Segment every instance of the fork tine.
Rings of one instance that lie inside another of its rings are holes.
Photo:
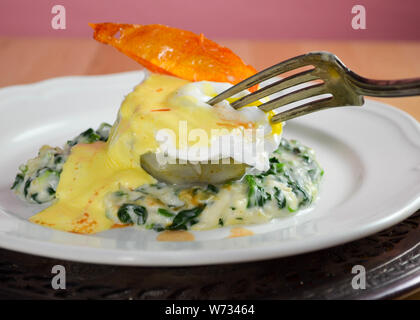
[[[303,88],[289,93],[270,101],[259,106],[260,109],[266,112],[283,106],[287,104],[302,100],[308,98],[321,94],[326,94],[325,90],[326,86],[325,83],[321,83]]]
[[[293,108],[277,114],[271,118],[271,123],[277,123],[282,122],[304,115],[317,111],[333,107],[334,105],[334,100],[333,96],[328,97],[306,103],[295,108]]]
[[[243,97],[231,103],[232,108],[238,109],[262,98],[268,96],[272,94],[291,87],[300,84],[313,80],[319,79],[319,77],[311,73],[315,70],[313,69],[307,70],[280,80]]]
[[[281,62],[262,71],[244,80],[232,87],[226,90],[212,99],[207,102],[208,104],[213,105],[230,97],[261,82],[283,73],[287,72],[300,67],[306,66],[311,64],[311,54],[304,54]]]

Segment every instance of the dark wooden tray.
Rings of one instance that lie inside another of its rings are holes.
[[[87,298],[104,299],[289,299],[355,299],[394,298],[420,287],[420,210],[399,224],[372,236],[343,245],[311,253],[296,256],[249,263],[194,267],[128,267],[88,264],[39,257],[0,249],[0,298],[47,299],[83,299]],[[67,290],[55,290],[51,288],[52,266],[59,264],[66,267]],[[366,290],[356,290],[352,288],[351,281],[354,275],[350,271],[354,265],[363,265],[366,269]]]

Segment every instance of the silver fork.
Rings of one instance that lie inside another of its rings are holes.
[[[266,69],[244,80],[208,101],[211,106],[259,83],[284,73],[303,67],[312,66],[312,69],[300,72],[277,81],[239,99],[230,104],[235,109],[243,107],[253,102],[283,90],[299,85],[308,84],[308,86],[301,88],[259,105],[259,108],[266,112],[308,98],[315,98],[296,107],[276,114],[271,119],[273,123],[281,122],[324,109],[342,106],[360,106],[364,104],[364,96],[387,97],[399,97],[420,95],[420,78],[397,80],[374,80],[365,78],[355,73],[348,68],[333,54],[326,52],[311,52],[287,60]],[[328,97],[316,97],[329,93]]]

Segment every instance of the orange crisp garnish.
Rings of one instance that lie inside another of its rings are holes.
[[[133,225],[131,224],[115,224],[111,226],[111,229],[122,228],[128,227]]]
[[[235,128],[239,126],[241,126],[245,128],[254,128],[255,125],[251,122],[245,122],[247,123],[241,122],[236,122],[235,124],[229,123],[225,123],[217,122],[216,124],[220,126],[231,127],[231,128]]]
[[[216,124],[220,126],[230,127],[235,128],[238,126],[233,124],[227,123],[223,123],[217,122]]]
[[[132,58],[151,71],[157,73],[167,74],[191,81],[209,81],[237,83],[257,72],[253,67],[245,64],[240,58],[229,49],[218,44],[206,38],[202,34],[198,35],[191,32],[158,24],[150,25],[142,25],[107,23],[101,23],[95,24],[89,24],[94,30],[94,39],[100,42],[111,45],[128,56]]]
[[[172,109],[168,108],[162,108],[160,109],[152,109],[151,112],[162,111],[169,111]]]

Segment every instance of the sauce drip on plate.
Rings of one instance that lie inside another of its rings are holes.
[[[191,233],[187,231],[183,231],[182,230],[178,231],[164,231],[160,233],[159,234],[156,239],[157,241],[172,242],[180,242],[193,241],[195,240],[195,236]]]
[[[232,238],[241,237],[250,236],[254,235],[253,231],[250,230],[245,228],[240,227],[236,227],[234,228],[233,228],[229,231],[231,232],[228,238]]]

